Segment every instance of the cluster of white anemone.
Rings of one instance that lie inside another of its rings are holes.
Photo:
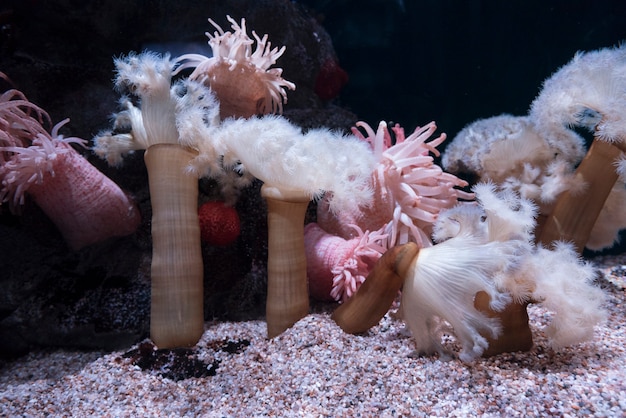
[[[468,362],[482,355],[489,345],[485,335],[497,339],[502,333],[501,325],[497,320],[486,315],[474,307],[474,295],[479,291],[485,291],[490,297],[492,310],[499,311],[512,301],[539,303],[555,315],[545,331],[551,347],[558,348],[583,341],[592,337],[594,327],[604,319],[606,314],[602,307],[605,299],[603,291],[594,285],[595,271],[592,265],[581,260],[571,245],[558,241],[552,249],[534,245],[536,206],[530,201],[511,191],[497,191],[494,184],[482,183],[474,187],[477,203],[460,203],[453,208],[442,211],[435,225],[435,245],[421,250],[407,276],[403,289],[401,307],[403,316],[414,337],[418,351],[424,353],[438,352],[443,355],[449,354],[442,344],[441,332],[455,334],[461,346],[460,359]]]
[[[493,181],[499,188],[512,190],[533,201],[539,206],[541,215],[550,215],[558,199],[566,190],[575,195],[590,187],[574,172],[586,154],[585,139],[572,128],[581,127],[589,129],[597,139],[624,147],[626,132],[626,49],[624,45],[616,48],[606,48],[595,51],[577,53],[571,61],[545,80],[541,91],[531,104],[527,116],[517,116],[504,114],[474,121],[462,129],[447,147],[442,158],[443,167],[453,173],[467,173],[475,175],[482,181]],[[626,228],[626,212],[621,209],[626,201],[626,161],[623,156],[615,163],[620,178],[609,195],[586,244],[589,249],[598,250],[612,246],[617,240],[619,230]]]

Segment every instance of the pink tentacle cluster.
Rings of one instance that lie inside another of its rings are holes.
[[[332,267],[331,271],[333,274],[333,287],[329,295],[335,300],[340,300],[344,302],[351,297],[357,291],[359,286],[363,283],[373,266],[380,257],[384,251],[384,246],[380,244],[387,237],[378,231],[372,232],[363,232],[357,225],[352,225],[358,232],[359,236],[345,242],[353,246],[351,256],[347,257],[342,264],[338,264]]]
[[[241,19],[240,24],[231,17],[226,16],[231,25],[232,31],[225,31],[214,20],[208,19],[216,30],[212,33],[206,32],[213,53],[211,57],[195,54],[184,54],[175,59],[178,65],[174,74],[189,68],[195,68],[189,78],[207,83],[220,95],[220,89],[225,86],[248,89],[259,89],[263,93],[259,104],[261,113],[282,113],[282,105],[287,102],[286,89],[295,90],[295,84],[282,78],[282,68],[272,67],[285,51],[286,47],[272,47],[267,34],[262,37],[252,30],[253,39],[248,36],[245,19]],[[242,116],[227,113],[220,116]],[[249,84],[241,87],[244,82]],[[221,103],[225,97],[220,97]]]
[[[332,276],[332,289],[329,294],[336,300],[346,301],[358,288],[373,266],[371,260],[375,261],[389,248],[412,241],[423,247],[431,246],[432,227],[440,211],[454,206],[459,199],[473,200],[473,194],[462,191],[459,187],[468,186],[466,182],[449,173],[445,173],[440,166],[436,165],[433,156],[439,156],[437,148],[447,139],[444,133],[430,140],[437,127],[434,122],[418,128],[410,135],[406,136],[403,128],[397,124],[389,130],[385,122],[381,122],[375,131],[365,122],[358,122],[352,130],[354,135],[370,144],[378,164],[372,175],[372,185],[374,189],[374,204],[351,213],[331,213],[323,199],[318,206],[318,228],[326,234],[322,241],[343,243],[343,251],[349,247],[351,254],[337,258],[330,253],[336,248],[322,245],[307,250],[310,283],[322,282]],[[356,246],[355,242],[360,242],[361,246]]]
[[[391,135],[385,122],[381,122],[376,132],[367,124],[360,122],[356,125],[364,129],[366,137],[357,128],[353,129],[354,134],[371,144],[375,154],[379,159],[379,165],[376,171],[376,186],[385,189],[377,195],[384,197],[390,196],[393,203],[393,212],[388,222],[380,228],[388,235],[387,248],[413,240],[422,246],[432,245],[429,236],[432,226],[441,210],[454,206],[459,198],[471,199],[472,195],[456,188],[467,186],[466,182],[442,170],[435,162],[431,154],[438,156],[440,152],[435,148],[445,141],[447,135],[441,134],[437,138],[427,141],[438,128],[434,122],[418,128],[406,138],[404,129],[397,124],[392,129],[396,139],[395,144],[391,145]]]
[[[93,166],[69,144],[75,143],[84,146],[87,141],[74,137],[64,138],[58,130],[70,120],[66,119],[57,124],[48,132],[42,123],[51,121],[47,113],[27,100],[23,93],[16,90],[10,90],[0,95],[0,205],[7,201],[10,210],[17,213],[25,202],[25,193],[29,194],[32,199],[55,224],[71,248],[78,249],[114,236],[128,235],[135,231],[140,221],[140,214],[134,202],[111,180]],[[0,78],[7,78],[1,72]]]
[[[344,301],[351,297],[365,280],[370,270],[385,250],[383,244],[387,237],[378,231],[372,232],[363,232],[357,225],[351,225],[357,234],[355,238],[347,239],[325,232],[317,223],[310,223],[305,226],[305,243],[307,259],[307,273],[310,279],[310,292],[313,297],[320,300],[337,300]]]
[[[8,202],[11,210],[16,211],[18,207],[24,203],[24,195],[31,185],[42,182],[45,174],[54,175],[54,163],[59,155],[72,151],[68,143],[76,143],[84,146],[87,142],[79,138],[65,138],[58,133],[59,129],[70,120],[65,119],[54,126],[49,133],[43,125],[44,121],[50,123],[50,117],[45,111],[28,100],[23,93],[15,89],[11,89],[0,95],[0,205],[4,202]],[[9,80],[4,74],[0,72],[0,78]]]
[[[0,145],[20,147],[28,146],[31,140],[39,135],[48,135],[47,130],[43,127],[44,119],[48,122],[50,121],[48,114],[40,108],[27,100],[23,93],[15,89],[11,89],[0,95]],[[0,162],[6,161],[10,155],[3,151],[0,155]],[[0,78],[7,79],[1,72]]]
[[[72,137],[66,138],[58,134],[58,129],[67,123],[70,119],[65,119],[54,126],[51,133],[43,132],[37,132],[36,136],[29,145],[0,147],[0,151],[4,153],[13,153],[12,158],[5,160],[0,167],[0,176],[2,187],[0,191],[0,203],[7,200],[13,210],[25,202],[25,194],[32,184],[42,184],[45,175],[55,176],[54,166],[57,159],[61,155],[71,152],[75,152],[68,144],[75,143],[85,146],[86,140]]]

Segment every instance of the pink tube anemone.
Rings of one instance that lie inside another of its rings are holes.
[[[57,227],[70,247],[75,250],[115,236],[122,236],[134,233],[140,222],[139,211],[130,198],[111,180],[93,166],[73,148],[71,144],[85,145],[85,140],[73,137],[65,138],[58,131],[69,119],[64,120],[53,127],[49,134],[41,123],[50,118],[47,113],[27,100],[23,94],[16,90],[9,90],[0,96],[0,204],[7,202],[12,213],[18,213],[28,194]]]
[[[361,252],[367,254],[368,262],[375,261],[387,250],[397,245],[415,241],[421,248],[433,245],[431,239],[432,227],[440,211],[454,206],[461,199],[473,200],[473,194],[465,192],[458,188],[467,186],[466,182],[449,173],[436,164],[433,156],[439,156],[438,146],[446,140],[444,133],[429,141],[438,126],[433,122],[418,128],[410,135],[405,137],[404,129],[396,124],[392,129],[396,141],[392,143],[392,135],[385,122],[381,122],[376,132],[366,123],[360,121],[353,130],[354,135],[369,143],[378,162],[372,176],[374,199],[371,205],[349,212],[335,213],[329,210],[325,197],[318,206],[317,221],[320,228],[329,235],[323,239],[333,240],[338,237],[349,241],[359,236],[358,230],[365,231],[361,239]],[[316,250],[308,250],[310,256],[307,260],[311,266],[309,280],[314,285],[319,281],[327,281],[328,272],[321,274],[316,272],[325,269],[333,271],[333,295],[336,300],[346,300],[359,286],[345,285],[345,278],[352,277],[339,265],[320,267],[319,260],[333,259],[328,255],[315,253],[331,247],[317,243]],[[360,275],[367,276],[368,270],[361,270]],[[358,259],[360,255],[352,255]],[[369,249],[363,252],[364,247]]]
[[[295,90],[295,84],[283,79],[281,68],[272,67],[287,48],[271,47],[267,33],[261,38],[252,30],[253,39],[248,36],[244,18],[239,25],[232,17],[227,16],[233,31],[224,31],[213,19],[208,20],[217,29],[213,34],[206,32],[214,56],[208,57],[197,54],[185,54],[176,59],[180,66],[176,69],[176,73],[187,68],[195,68],[189,78],[209,85],[220,100],[220,118],[233,117],[248,117],[259,114],[282,113],[282,105],[288,101],[285,89]],[[252,48],[256,41],[256,47]]]
[[[307,260],[307,274],[310,279],[309,284],[309,292],[312,297],[318,300],[325,301],[340,300],[344,301],[351,297],[365,280],[367,276],[385,249],[379,242],[386,240],[386,236],[381,234],[377,231],[373,233],[365,233],[357,226],[353,226],[358,234],[355,238],[347,239],[327,233],[317,223],[310,223],[305,226],[305,245]]]

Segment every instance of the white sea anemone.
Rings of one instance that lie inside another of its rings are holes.
[[[407,275],[402,294],[401,307],[403,316],[414,338],[417,351],[426,354],[437,352],[442,355],[447,354],[441,344],[440,325],[442,320],[447,321],[451,326],[462,347],[460,358],[464,361],[470,361],[479,356],[488,348],[488,342],[484,335],[496,338],[500,335],[501,327],[497,319],[490,318],[474,307],[474,295],[481,290],[487,292],[491,301],[490,307],[496,311],[501,310],[511,301],[510,295],[496,287],[493,277],[506,271],[515,263],[517,246],[510,242],[495,242],[483,243],[482,239],[465,235],[451,238],[431,247],[422,248]]]
[[[572,193],[563,195],[561,204],[549,216],[539,239],[546,244],[560,237],[573,241],[580,252],[586,246],[591,249],[599,249],[613,245],[617,239],[619,230],[626,228],[626,212],[613,210],[616,206],[623,207],[626,202],[624,179],[620,179],[612,169],[612,165],[620,166],[626,146],[626,59],[626,46],[622,45],[614,48],[605,48],[594,51],[577,53],[570,62],[563,66],[545,81],[542,90],[532,103],[529,115],[539,133],[544,135],[547,141],[556,145],[561,142],[559,136],[568,135],[574,126],[584,127],[594,134],[594,140],[591,144],[584,159],[577,168],[576,177],[588,183],[584,193]],[[598,206],[596,202],[604,202],[605,206]]]
[[[534,246],[533,228],[536,208],[533,203],[508,191],[498,191],[493,184],[480,184],[474,187],[477,203],[461,203],[453,208],[442,211],[435,225],[434,239],[438,243],[432,247],[421,249],[407,277],[402,296],[402,313],[415,339],[418,351],[446,353],[440,343],[442,324],[449,323],[462,346],[460,357],[463,361],[469,361],[482,354],[489,344],[484,335],[498,338],[500,330],[498,319],[488,317],[474,307],[474,297],[479,290],[490,295],[491,308],[496,311],[503,309],[507,303],[540,303],[556,315],[546,331],[551,345],[557,347],[578,343],[592,336],[594,327],[606,316],[602,307],[604,293],[592,284],[595,272],[591,264],[582,262],[570,244],[558,243],[551,249]]]
[[[597,138],[611,142],[623,142],[626,129],[626,46],[622,45],[615,48],[605,48],[594,51],[577,53],[570,62],[562,67],[544,82],[542,90],[532,104],[529,114],[538,131],[547,134],[546,139],[558,147],[558,138],[552,138],[548,133],[576,126],[582,126],[591,130]]]
[[[325,193],[329,196],[330,206],[333,211],[353,210],[360,205],[367,205],[371,199],[372,191],[369,174],[373,171],[374,160],[367,145],[355,137],[324,129],[313,129],[303,134],[300,128],[294,125],[281,116],[268,115],[258,118],[225,120],[211,135],[225,147],[224,159],[230,161],[240,161],[242,169],[267,184],[283,190],[299,191],[312,199],[319,198]]]
[[[463,173],[475,175],[480,182],[493,182],[503,188],[512,190],[542,206],[543,212],[549,212],[558,196],[565,190],[579,191],[584,185],[574,177],[574,169],[584,155],[584,139],[574,131],[563,129],[554,129],[549,132],[539,131],[529,117],[503,114],[498,116],[475,121],[467,125],[456,135],[443,154],[441,163],[445,169],[455,173]]]

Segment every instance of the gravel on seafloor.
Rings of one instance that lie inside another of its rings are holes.
[[[606,290],[608,318],[596,331],[593,340],[556,351],[549,348],[543,330],[552,315],[539,305],[529,305],[529,313],[535,344],[530,352],[504,354],[464,364],[457,360],[444,361],[435,356],[417,356],[402,322],[389,314],[366,334],[357,336],[345,334],[330,318],[330,309],[319,310],[303,319],[277,338],[267,340],[265,321],[209,322],[200,343],[192,349],[155,350],[148,340],[118,352],[36,351],[16,360],[0,363],[0,417],[356,417],[577,416],[626,417],[626,312],[624,284],[626,273],[626,255],[593,259],[603,275],[596,283]],[[452,338],[446,338],[445,344],[459,352]]]

